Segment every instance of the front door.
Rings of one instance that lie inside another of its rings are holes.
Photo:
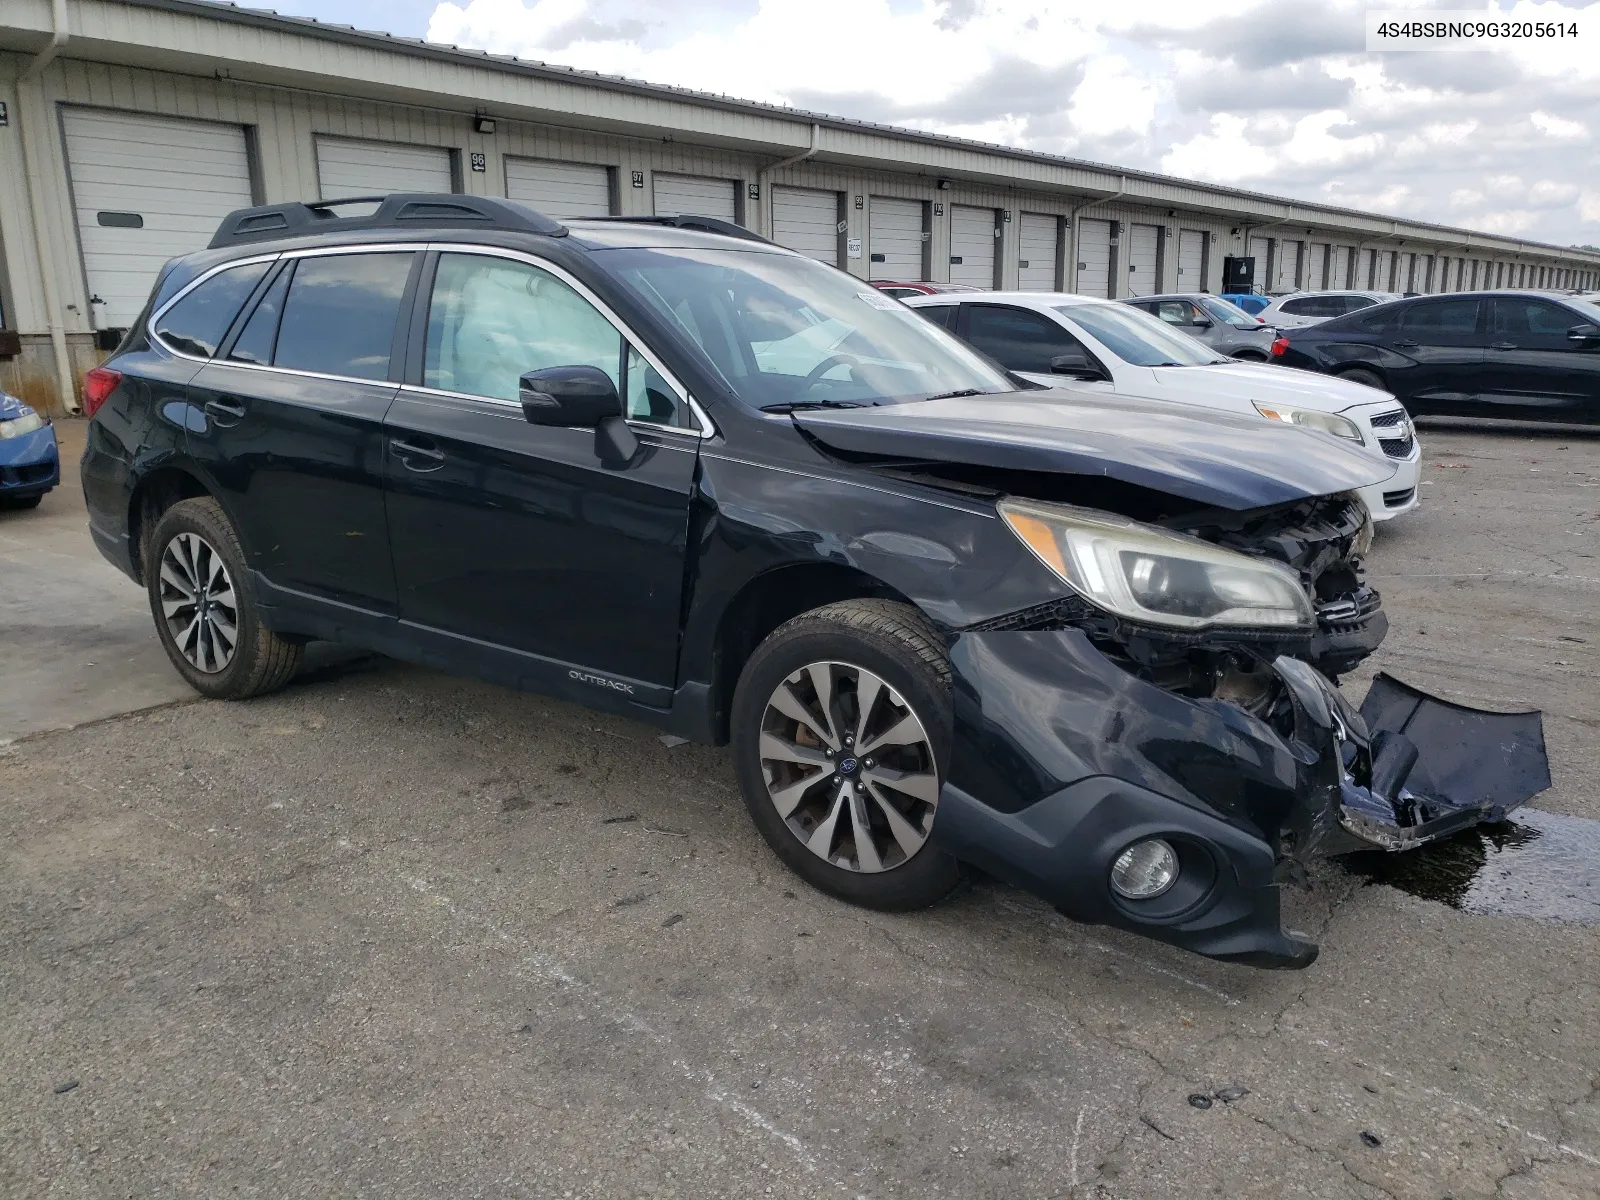
[[[405,297],[420,256],[412,252],[342,252],[285,260],[230,340],[189,384],[196,420],[187,439],[191,454],[209,470],[223,503],[238,523],[250,566],[287,593],[265,597],[269,604],[315,605],[319,600],[392,618],[396,606],[384,508],[382,420],[397,391],[390,371]]]
[[[1480,319],[1483,302],[1477,297],[1419,300],[1405,307],[1388,332],[1388,344],[1406,365],[1389,371],[1390,382],[1401,399],[1423,413],[1472,413],[1478,399],[1484,358]]]
[[[437,256],[426,316],[423,356],[386,420],[389,525],[402,621],[448,638],[465,655],[500,654],[530,686],[564,688],[571,678],[659,704],[675,682],[690,503],[698,457],[699,432],[684,396],[578,287],[551,268],[509,256],[447,251]],[[600,459],[593,429],[536,427],[525,420],[518,397],[519,376],[540,368],[587,363],[607,371],[622,393],[640,449],[626,464]]]
[[[1498,296],[1489,300],[1491,311],[1482,400],[1477,415],[1531,418],[1589,423],[1600,421],[1600,352],[1568,338],[1568,331],[1585,320],[1572,310],[1542,298],[1529,296]]]

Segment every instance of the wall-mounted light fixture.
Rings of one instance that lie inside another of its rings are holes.
[[[478,134],[491,135],[495,133],[496,125],[495,119],[481,113],[474,116],[474,129]]]
[[[948,179],[939,179],[936,186],[940,190],[950,190],[952,187],[952,182]]]

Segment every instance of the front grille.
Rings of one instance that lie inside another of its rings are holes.
[[[1370,423],[1375,429],[1388,428],[1401,425],[1406,421],[1406,413],[1402,408],[1388,412],[1382,413],[1372,417]]]
[[[1415,493],[1415,488],[1382,493],[1385,506],[1389,508],[1400,507],[1410,502]]]
[[[1402,459],[1409,457],[1415,445],[1415,438],[1409,434],[1401,438],[1379,438],[1379,445],[1388,457]]]

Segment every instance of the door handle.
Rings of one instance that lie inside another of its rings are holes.
[[[1501,351],[1514,350],[1518,348],[1515,343],[1507,342],[1498,342],[1490,345],[1490,349]]]
[[[205,402],[203,409],[217,427],[230,427],[238,424],[247,414],[246,408],[236,403],[218,399]]]
[[[1406,339],[1396,340],[1393,344],[1396,349],[1416,349],[1420,348],[1419,343]]]
[[[436,470],[444,465],[445,456],[442,452],[431,446],[423,446],[398,438],[389,441],[390,451],[410,470],[421,472]]]

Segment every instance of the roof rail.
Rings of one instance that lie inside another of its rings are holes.
[[[320,233],[379,229],[476,226],[555,236],[565,235],[565,226],[517,202],[498,198],[445,194],[395,194],[384,196],[353,197],[313,202],[293,202],[259,206],[233,211],[223,219],[208,248]],[[337,210],[352,205],[377,205],[374,211],[342,217]]]
[[[585,220],[658,225],[713,233],[773,245],[778,244],[735,223],[718,218],[688,214],[671,216],[603,216],[582,218]]]

